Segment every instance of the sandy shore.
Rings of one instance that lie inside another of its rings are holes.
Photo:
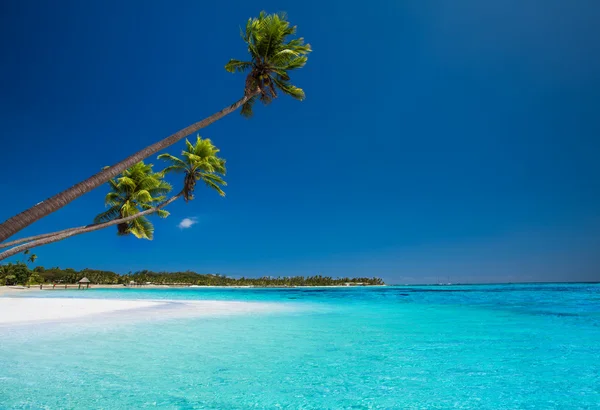
[[[279,303],[196,300],[139,300],[76,298],[45,298],[35,297],[34,290],[9,290],[4,291],[4,297],[0,297],[0,325],[8,325],[55,321],[65,321],[84,318],[95,320],[101,318],[137,319],[150,320],[184,317],[236,315],[278,312],[289,310],[289,306]]]
[[[34,287],[28,288],[20,286],[0,286],[0,297],[3,296],[7,296],[25,294],[26,292],[39,291],[39,287]]]
[[[137,301],[89,299],[53,298],[47,298],[7,297],[5,298],[0,298],[0,324],[34,322],[54,320],[70,319],[103,313],[159,306],[159,302],[149,301]]]

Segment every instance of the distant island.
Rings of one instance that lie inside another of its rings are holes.
[[[319,286],[375,286],[386,285],[381,278],[373,277],[360,277],[352,278],[348,277],[308,276],[278,277],[265,276],[257,278],[234,278],[219,274],[200,274],[192,271],[176,272],[156,272],[145,270],[120,274],[111,271],[90,269],[84,269],[80,271],[69,268],[64,269],[56,267],[51,268],[37,267],[32,270],[23,263],[0,265],[0,285],[28,285],[51,284],[73,284],[85,277],[93,284],[106,285],[138,285],[205,286],[239,286],[272,287]]]

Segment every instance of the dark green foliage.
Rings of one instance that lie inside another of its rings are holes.
[[[184,173],[184,183],[183,194],[186,201],[194,199],[194,191],[197,181],[203,181],[208,187],[217,191],[221,196],[225,196],[225,192],[220,188],[227,183],[221,178],[226,174],[225,160],[217,156],[220,150],[213,145],[210,139],[202,139],[199,134],[195,144],[191,144],[186,138],[186,149],[182,151],[183,160],[167,153],[159,155],[157,159],[162,159],[170,164],[162,172],[163,174],[170,173]]]
[[[123,171],[120,177],[109,180],[110,191],[105,198],[105,204],[109,209],[96,216],[94,223],[101,223],[131,216],[154,207],[165,200],[166,196],[172,189],[171,185],[164,181],[164,174],[153,172],[153,164],[146,164],[142,161]],[[131,221],[117,225],[118,235],[132,234],[138,238],[153,240],[154,226],[144,215]],[[162,209],[155,212],[161,217],[166,217],[170,214]]]
[[[87,269],[79,271],[69,268],[65,269],[36,267],[32,272],[26,265],[18,263],[0,266],[0,283],[11,280],[11,284],[41,283],[40,278],[45,283],[75,283],[85,276],[94,284],[128,284],[133,281],[139,284],[151,283],[158,285],[189,285],[212,286],[246,286],[269,287],[314,286],[330,286],[343,285],[347,283],[370,285],[384,285],[383,279],[378,278],[334,278],[320,275],[305,277],[300,276],[290,277],[233,278],[218,274],[199,274],[191,271],[179,272],[155,272],[146,270],[120,275],[114,272],[101,270]]]
[[[21,262],[14,263],[16,264],[11,263],[4,265],[0,266],[0,284],[10,285],[25,284],[27,283],[32,272],[27,265]]]
[[[257,18],[250,18],[247,22],[245,29],[242,33],[242,39],[246,43],[250,61],[243,61],[232,59],[225,65],[225,69],[230,73],[243,72],[248,72],[245,87],[245,94],[253,96],[242,106],[241,115],[248,117],[252,116],[253,106],[258,98],[265,104],[269,104],[277,96],[279,91],[301,101],[305,98],[304,90],[291,84],[290,71],[301,68],[306,64],[311,48],[309,44],[305,44],[303,38],[289,38],[296,35],[296,26],[291,26],[284,13],[268,14],[262,11]]]

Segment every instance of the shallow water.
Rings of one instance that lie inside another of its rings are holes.
[[[0,328],[0,409],[73,408],[131,409],[135,408],[206,409],[439,409],[456,408],[491,409],[600,409],[600,284],[545,284],[412,287],[269,289],[110,289],[40,292],[34,297],[80,297],[134,299],[267,301],[285,305],[286,310],[219,317],[166,318],[157,322],[133,311],[81,321]]]

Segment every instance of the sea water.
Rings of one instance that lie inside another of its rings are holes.
[[[253,289],[101,289],[42,292],[26,296],[138,299],[267,301],[287,308],[258,313],[211,317],[167,317],[151,320],[133,311],[70,322],[0,327],[0,409],[139,409],[152,408],[179,409],[600,409],[600,284],[535,284],[525,285],[430,286],[410,287]]]

